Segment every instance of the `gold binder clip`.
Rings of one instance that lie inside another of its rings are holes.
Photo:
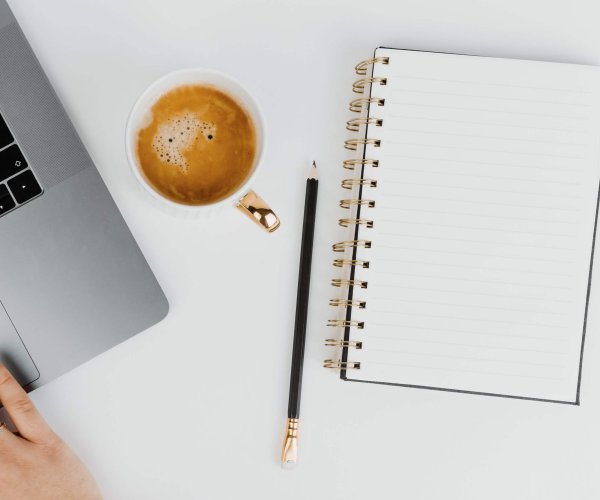
[[[351,119],[347,121],[346,129],[353,132],[358,132],[361,125],[373,125],[379,127],[383,126],[383,120],[378,118],[372,117],[363,117]]]
[[[241,211],[266,231],[270,233],[276,231],[280,226],[280,219],[258,194],[251,190],[239,199],[236,206]]]
[[[333,360],[329,359],[325,360],[323,365],[325,368],[345,370],[350,369],[360,369],[360,362],[353,362],[351,361],[345,362],[338,360]]]
[[[353,83],[353,90],[355,93],[362,94],[365,92],[365,87],[369,84],[371,85],[375,83],[379,83],[381,85],[387,85],[387,78],[383,77],[366,77],[358,80]]]
[[[330,347],[340,347],[347,348],[362,349],[362,342],[360,341],[341,340],[331,339],[325,339],[325,346]]]
[[[368,286],[368,281],[357,280],[341,279],[335,278],[331,280],[331,285],[335,287],[340,287],[344,286],[351,287],[359,287],[365,290]]]
[[[363,111],[363,109],[371,104],[376,104],[379,106],[384,106],[385,102],[385,99],[376,97],[363,97],[352,100],[349,107],[350,111],[359,113]]]
[[[362,61],[355,66],[355,70],[357,75],[363,76],[367,74],[368,66],[380,63],[381,64],[389,64],[389,57],[376,57],[368,59]]]
[[[360,321],[352,320],[328,320],[327,325],[327,326],[334,327],[353,327],[359,329],[364,329],[364,322]]]
[[[366,206],[371,208],[375,207],[375,201],[373,200],[359,199],[345,199],[340,201],[340,207],[348,209],[352,207],[350,206]]]
[[[344,168],[350,170],[354,170],[357,165],[361,165],[362,166],[366,165],[370,165],[374,167],[379,167],[379,160],[371,159],[347,159],[349,160],[344,160],[343,164]]]
[[[370,262],[369,261],[350,259],[335,259],[333,263],[334,266],[338,267],[351,266],[365,268],[369,268],[370,264]]]
[[[331,299],[328,304],[334,307],[356,307],[362,309],[366,308],[366,301],[355,300],[339,299]]]

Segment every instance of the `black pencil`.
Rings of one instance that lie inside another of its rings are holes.
[[[303,364],[305,345],[308,307],[315,222],[318,188],[317,169],[314,161],[306,181],[306,190],[299,273],[293,347],[290,382],[287,427],[281,459],[283,465],[293,465],[297,462],[298,434]]]

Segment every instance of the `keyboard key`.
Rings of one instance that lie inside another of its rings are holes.
[[[26,170],[26,171],[9,180],[7,184],[14,197],[19,204],[25,203],[27,201],[42,193],[42,189],[36,180],[31,170]]]
[[[4,147],[14,141],[13,137],[8,128],[3,118],[0,115],[0,148]]]
[[[0,151],[0,182],[10,177],[23,170],[28,166],[17,144]]]
[[[15,203],[6,186],[0,184],[0,216],[7,212],[15,207]]]

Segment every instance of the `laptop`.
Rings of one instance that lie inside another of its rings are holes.
[[[32,390],[160,321],[168,313],[168,302],[38,62],[5,0],[0,1],[0,361],[10,369],[22,385]]]

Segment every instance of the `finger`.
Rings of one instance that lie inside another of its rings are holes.
[[[43,443],[53,438],[54,434],[48,425],[36,409],[28,395],[10,373],[5,366],[0,364],[0,401],[4,406],[16,428],[23,438],[38,443]]]
[[[0,453],[3,453],[11,451],[16,451],[23,443],[27,443],[22,438],[14,434],[5,424],[0,427]]]

